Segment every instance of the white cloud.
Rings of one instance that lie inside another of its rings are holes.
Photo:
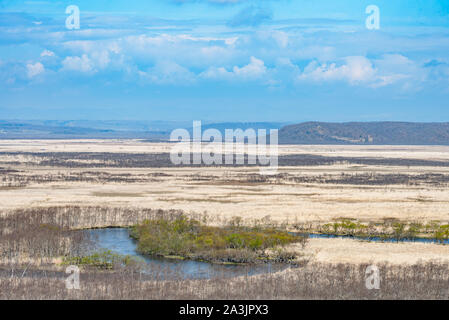
[[[125,57],[121,46],[118,41],[91,41],[84,40],[80,41],[69,41],[64,43],[64,47],[74,52],[74,57],[69,57],[68,61],[66,61],[69,65],[66,69],[74,70],[78,69],[79,71],[86,72],[94,71],[95,73],[101,70],[112,69],[119,70],[124,70],[128,67],[131,67],[133,56],[129,56],[131,62],[130,66],[124,65]]]
[[[145,72],[143,71],[139,71],[139,75],[140,75],[142,79],[150,81],[151,83],[162,84],[173,84],[186,85],[191,83],[195,81],[195,74],[191,72],[187,69],[173,62],[169,61],[159,61],[156,65]]]
[[[193,35],[181,34],[177,35],[161,34],[155,36],[141,35],[125,37],[119,41],[120,45],[123,49],[123,53],[132,60],[140,63],[147,64],[162,60],[169,60],[188,68],[203,69],[214,66],[225,66],[229,67],[238,64],[240,58],[246,58],[248,54],[241,52],[236,52],[235,47],[236,37],[197,37]]]
[[[109,51],[117,54],[121,52],[121,48],[117,40],[75,40],[73,41],[67,41],[63,43],[64,47],[75,52],[82,53],[91,53],[97,51]]]
[[[428,72],[415,62],[404,56],[399,54],[386,54],[377,59],[370,60],[362,56],[357,56],[347,57],[342,60],[345,62],[339,65],[336,62],[320,64],[313,60],[298,77],[299,80],[304,81],[324,82],[329,81],[345,81],[353,85],[363,85],[374,88],[381,87],[398,83],[402,83],[403,88],[411,88],[412,83],[416,84],[412,87],[418,88],[420,83],[425,82]]]
[[[91,54],[91,57],[94,62],[95,65],[102,69],[106,68],[109,64],[111,60],[110,61],[109,51],[105,50],[101,51],[97,51]]]
[[[45,50],[39,55],[42,57],[51,57],[55,55],[54,52],[53,52],[49,50]]]
[[[276,42],[280,48],[286,48],[289,43],[289,37],[287,33],[282,31],[272,31],[270,35]]]
[[[283,57],[279,57],[275,63],[275,67],[269,70],[269,84],[272,86],[280,86],[288,84],[293,83],[296,78],[301,74],[300,68],[292,62],[289,58]]]
[[[208,79],[224,80],[239,79],[245,79],[249,80],[254,79],[258,79],[268,71],[263,61],[252,56],[249,63],[242,67],[234,66],[232,71],[228,71],[223,67],[211,67],[207,69],[207,70],[200,74],[200,77]]]
[[[223,67],[210,67],[205,71],[203,72],[199,75],[201,78],[218,80],[222,79],[223,80],[229,80],[233,77],[233,73],[228,71]]]
[[[236,66],[233,69],[234,74],[241,77],[248,78],[257,78],[264,74],[265,73],[267,69],[264,64],[264,61],[258,59],[254,57],[250,57],[250,63],[244,67],[240,68]]]
[[[300,80],[325,81],[345,80],[352,84],[355,84],[365,82],[369,82],[374,80],[377,72],[370,61],[366,58],[361,56],[354,56],[352,57],[348,57],[344,59],[345,63],[339,66],[335,63],[327,63],[319,64],[315,61],[313,61],[306,67],[304,71],[299,77]]]
[[[81,57],[75,56],[70,56],[65,58],[62,63],[64,71],[65,70],[75,71],[82,72],[90,72],[94,71],[92,63],[88,56],[84,53]]]
[[[44,72],[45,70],[45,69],[42,63],[38,62],[37,62],[34,64],[31,63],[27,64],[27,74],[29,78],[32,78]]]
[[[93,75],[99,72],[122,71],[124,77],[138,77],[154,83],[190,83],[198,80],[253,81],[257,80],[260,84],[282,86],[302,82],[322,84],[326,82],[341,82],[369,87],[380,87],[398,83],[408,82],[415,85],[429,80],[426,75],[432,73],[433,78],[443,73],[443,67],[424,70],[423,62],[419,63],[399,54],[378,55],[375,51],[379,58],[368,59],[364,55],[364,50],[347,50],[328,40],[326,33],[320,34],[325,40],[320,47],[310,33],[299,32],[294,29],[276,30],[267,28],[250,34],[242,33],[230,36],[229,33],[203,34],[197,32],[174,34],[140,33],[132,35],[126,33],[122,37],[108,38],[97,40],[80,40],[62,41],[63,48],[71,53],[62,62],[63,70],[75,70]],[[50,57],[57,54],[49,50],[43,50],[41,57]],[[303,71],[299,66],[305,61],[311,61]],[[356,56],[345,56],[354,52]],[[156,67],[148,69],[149,64]]]

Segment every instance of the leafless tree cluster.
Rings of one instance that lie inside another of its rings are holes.
[[[17,173],[0,173],[0,186],[5,187],[24,187],[32,183],[39,184],[57,182],[72,182],[105,183],[131,183],[154,182],[160,181],[156,178],[154,178],[155,174],[139,174],[135,175],[128,173],[112,173],[97,171],[85,171],[81,172],[73,172],[53,174],[50,173],[29,175]]]
[[[293,176],[287,177],[287,181],[292,181],[296,183],[348,184],[353,185],[394,185],[398,184],[405,185],[422,185],[445,186],[449,183],[449,175],[428,173],[424,174],[389,174],[367,173],[343,173],[339,175],[330,175],[328,174],[316,176]]]
[[[84,152],[0,152],[0,156],[9,157],[22,156],[23,160],[19,161],[15,159],[0,161],[0,165],[6,166],[17,165],[33,165],[72,168],[103,168],[107,167],[126,168],[170,167],[175,166],[170,160],[170,153],[128,153]],[[391,158],[350,157],[334,156],[327,156],[308,154],[279,155],[279,166],[310,166],[340,164],[340,163],[360,165],[399,166],[424,166],[449,167],[449,162],[445,161],[416,159]],[[244,164],[237,164],[234,156],[234,162],[228,166],[248,166],[248,156],[245,154],[238,156],[244,158]],[[223,166],[226,163],[223,155]],[[198,164],[197,166],[204,166],[204,164]]]
[[[121,227],[130,226],[147,219],[166,218],[176,217],[183,213],[179,210],[158,210],[143,208],[125,207],[81,206],[59,206],[55,207],[39,207],[0,212],[0,235],[24,228],[26,226],[37,226],[48,225],[70,230],[91,228],[114,227]]]
[[[368,265],[310,263],[304,266],[277,273],[271,273],[254,276],[244,276],[232,279],[220,278],[205,280],[178,280],[156,281],[149,280],[137,272],[124,271],[110,272],[87,271],[81,273],[80,282],[81,290],[66,290],[63,274],[29,272],[24,276],[11,277],[0,272],[0,299],[221,299],[225,300],[232,299],[449,299],[449,264],[430,262],[411,265],[379,265],[380,289],[368,289],[366,285],[366,270]]]
[[[34,208],[0,212],[0,262],[17,263],[29,260],[37,261],[43,263],[60,256],[75,256],[82,255],[92,243],[87,233],[75,231],[78,229],[108,227],[129,226],[146,219],[152,219],[158,217],[174,217],[182,213],[175,211],[168,211],[147,209],[125,208],[87,207],[65,206],[59,207]]]

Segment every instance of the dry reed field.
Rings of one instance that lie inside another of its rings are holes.
[[[416,264],[412,266],[404,266],[380,264],[379,269],[382,276],[380,290],[367,290],[364,281],[367,264],[342,264],[314,263],[296,269],[260,276],[243,276],[231,280],[222,278],[201,280],[152,281],[131,270],[118,270],[112,273],[96,272],[85,272],[81,274],[81,290],[66,290],[63,279],[66,274],[41,270],[28,273],[22,276],[22,270],[16,270],[19,277],[9,277],[10,271],[2,272],[0,284],[0,299],[158,299],[181,299],[185,300],[206,299],[238,300],[275,299],[419,299],[449,299],[447,268],[449,264],[436,263]]]
[[[262,176],[256,166],[174,166],[169,161],[170,144],[145,142],[137,140],[3,140],[0,144],[0,299],[206,299],[411,299],[447,299],[449,295],[449,245],[440,243],[401,242],[376,242],[347,237],[339,238],[308,238],[305,243],[288,244],[284,249],[298,255],[297,263],[282,272],[239,277],[230,281],[217,277],[213,279],[172,281],[150,278],[133,266],[114,265],[107,271],[88,267],[81,274],[84,289],[69,293],[64,286],[64,258],[85,254],[90,242],[79,230],[88,228],[129,227],[146,220],[182,214],[217,227],[225,226],[236,219],[243,225],[262,225],[294,232],[330,232],[334,230],[336,234],[355,236],[362,232],[377,236],[409,235],[429,237],[446,236],[445,226],[449,224],[449,147],[433,146],[279,146],[279,168],[276,175]],[[366,290],[364,278],[366,266],[374,263],[379,267],[382,280],[381,290]]]

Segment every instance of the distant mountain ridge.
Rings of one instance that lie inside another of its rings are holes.
[[[338,123],[316,122],[305,122],[303,123],[288,125],[281,128],[279,132],[279,144],[337,144],[370,145],[449,145],[449,122],[433,123],[393,122],[354,122]]]
[[[307,122],[286,125],[280,122],[226,122],[218,123],[204,122],[201,127],[202,131],[213,128],[218,130],[224,135],[226,129],[256,129],[266,129],[268,134],[270,129],[279,129],[279,144],[336,144],[359,145],[449,145],[449,122],[431,123],[399,122],[349,122],[341,123],[319,122]],[[0,120],[0,139],[90,139],[101,138],[108,139],[112,138],[119,139],[142,139],[150,141],[168,141],[172,130],[179,128],[184,128],[192,134],[192,122],[184,121],[129,121],[125,120],[109,121],[87,120],[88,121],[74,120],[61,121],[51,120]]]
[[[0,120],[0,139],[142,139],[150,141],[168,141],[173,130],[180,128],[186,129],[192,136],[193,126],[193,121],[166,121],[144,120],[140,121],[124,120],[111,120],[107,121],[99,120]],[[255,130],[262,129],[266,129],[268,133],[270,129],[279,129],[286,123],[274,122],[224,122],[220,123],[202,122],[201,127],[202,131],[213,128],[221,132],[224,137],[225,129],[240,129],[245,130],[250,128]]]

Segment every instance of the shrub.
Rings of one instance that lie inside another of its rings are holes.
[[[296,242],[305,242],[302,237],[289,234],[288,232],[272,228],[254,227],[243,227],[240,219],[234,219],[225,227],[214,227],[205,225],[194,219],[181,215],[171,219],[165,218],[150,220],[146,220],[142,223],[134,226],[130,235],[138,241],[138,251],[143,254],[165,256],[179,256],[210,261],[242,261],[255,260],[254,257],[262,257],[265,249],[279,247]],[[239,258],[233,258],[237,252]]]

